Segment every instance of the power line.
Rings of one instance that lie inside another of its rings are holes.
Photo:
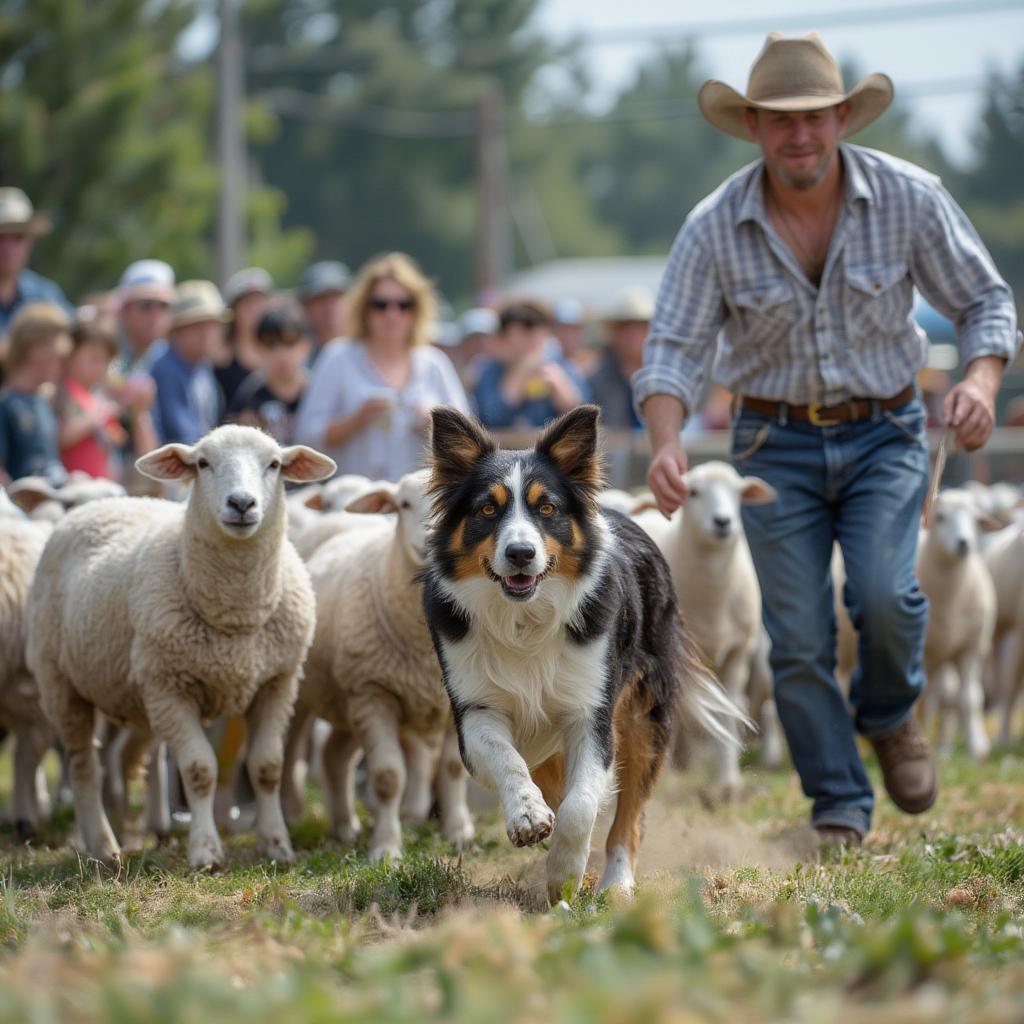
[[[1024,12],[1024,0],[930,0],[926,2],[883,7],[860,7],[824,12],[814,12],[711,21],[636,28],[624,27],[581,31],[559,41],[589,47],[644,43],[674,43],[712,37],[766,33],[773,30],[802,32],[809,28],[822,29],[849,26],[875,26],[900,22],[941,19],[1001,12]],[[255,72],[272,72],[294,66],[304,71],[341,70],[346,61],[365,56],[365,52],[342,43],[290,51],[276,45],[256,47],[247,56],[248,67]],[[463,60],[481,62],[508,53],[509,36],[460,41],[458,51]]]

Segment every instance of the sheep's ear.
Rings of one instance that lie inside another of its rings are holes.
[[[384,513],[398,513],[395,488],[391,485],[383,484],[376,488],[353,499],[345,507],[346,512],[363,514]]]
[[[480,458],[495,451],[495,443],[479,426],[455,408],[443,406],[433,409],[431,414],[432,424],[431,438],[433,470],[433,487],[442,486],[462,479]]]
[[[323,512],[324,508],[324,495],[322,490],[318,489],[308,495],[308,496],[303,502],[304,506],[314,511]]]
[[[1005,524],[997,518],[989,513],[979,509],[974,516],[979,529],[983,532],[997,532],[1005,528]]]
[[[600,412],[596,405],[582,405],[566,413],[546,428],[536,443],[537,453],[550,459],[571,479],[588,489],[595,492],[603,486],[603,470],[601,456],[597,446],[598,439],[597,428]]]
[[[40,505],[47,501],[54,501],[62,503],[62,498],[59,490],[53,487],[45,478],[37,476],[29,476],[17,480],[8,487],[7,492],[12,502],[20,509],[29,515]]]
[[[135,465],[136,469],[145,476],[158,481],[190,479],[196,475],[196,459],[194,447],[178,443],[169,443],[137,459]]]
[[[295,445],[283,449],[281,456],[282,475],[285,480],[295,482],[314,482],[330,478],[337,471],[337,466],[333,459],[304,445]]]
[[[742,488],[740,492],[740,499],[743,504],[754,505],[760,505],[770,503],[776,500],[778,496],[776,489],[761,478],[754,476],[746,476],[741,479]]]
[[[653,497],[644,497],[637,500],[635,504],[630,509],[630,517],[652,509],[656,510],[658,506]]]

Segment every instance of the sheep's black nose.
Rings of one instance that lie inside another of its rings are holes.
[[[957,554],[960,556],[967,556],[969,549],[969,544],[967,540],[963,538],[959,538],[957,542]]]
[[[727,529],[731,526],[731,517],[724,515],[715,515],[713,518],[713,525],[719,530],[723,531]]]
[[[521,568],[529,563],[535,556],[536,550],[533,545],[526,543],[511,543],[506,547],[505,554],[507,559],[514,565]]]
[[[256,505],[256,498],[250,495],[242,492],[237,492],[230,494],[227,498],[227,502],[228,506],[240,515],[244,515]]]

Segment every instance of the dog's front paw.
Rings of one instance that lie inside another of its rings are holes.
[[[518,805],[507,821],[507,832],[512,843],[518,847],[533,845],[547,838],[553,830],[555,815],[538,793],[524,793],[521,797]]]

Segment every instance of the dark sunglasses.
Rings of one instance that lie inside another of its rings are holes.
[[[170,308],[169,303],[154,299],[137,299],[130,303],[142,312],[166,311]]]
[[[378,311],[384,311],[391,307],[404,312],[411,312],[416,306],[415,300],[411,299],[390,299],[373,297],[368,300],[368,308]]]
[[[278,347],[292,348],[301,343],[305,338],[301,335],[265,334],[263,335],[257,335],[257,340],[260,345],[266,348],[272,349]]]

